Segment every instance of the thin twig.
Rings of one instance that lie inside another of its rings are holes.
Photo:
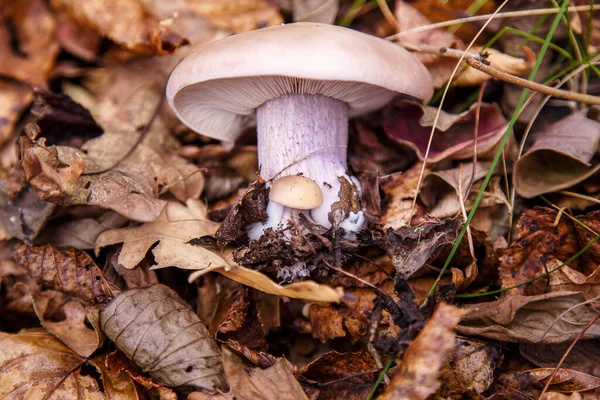
[[[380,9],[387,21],[391,24],[395,31],[398,31],[399,27],[398,23],[395,16],[387,4],[386,0],[376,0],[378,5]]]
[[[537,15],[546,15],[557,14],[559,10],[555,8],[547,8],[543,9],[537,9],[507,12],[499,13],[485,14],[467,17],[450,20],[417,27],[386,37],[389,40],[394,40],[415,33],[462,24],[470,22],[488,20],[491,16],[495,19],[502,18],[523,17]],[[584,11],[598,8],[598,6],[594,7],[591,5],[582,5],[578,6],[572,6],[567,9],[568,12],[573,12]]]

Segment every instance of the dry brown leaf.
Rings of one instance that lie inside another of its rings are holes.
[[[523,344],[519,345],[520,355],[538,367],[549,368],[556,367],[568,350],[568,355],[562,362],[561,367],[600,377],[600,350],[595,341],[578,341],[573,348],[569,349],[572,343],[568,342],[557,344]]]
[[[113,298],[120,291],[107,281],[102,272],[89,255],[81,250],[73,249],[58,249],[51,246],[29,246],[17,242],[13,255],[16,261],[27,267],[32,278],[38,282],[44,287],[56,290],[91,303],[103,303]]]
[[[26,84],[0,79],[0,147],[6,143],[13,136],[13,129],[20,115],[33,98],[33,92]],[[0,52],[3,50],[0,47]]]
[[[494,379],[494,372],[500,361],[500,350],[496,347],[488,343],[467,338],[460,337],[456,339],[454,351],[450,359],[442,372],[440,379],[442,383],[439,393],[443,398],[447,398],[453,395],[458,395],[466,393],[471,393],[480,395],[490,387]]]
[[[96,253],[101,248],[112,244],[123,243],[123,247],[119,256],[118,262],[126,268],[132,269],[143,259],[150,248],[157,242],[165,243],[162,248],[174,246],[180,246],[192,239],[215,233],[218,224],[211,222],[207,216],[207,207],[199,200],[190,200],[184,205],[176,201],[169,201],[164,209],[156,220],[139,226],[108,230],[99,235],[96,241]],[[201,252],[206,256],[210,256],[200,248],[197,253]],[[180,257],[188,257],[185,253]],[[190,258],[189,262],[194,261]]]
[[[488,48],[483,51],[481,47],[473,46],[470,51],[477,52],[481,52],[490,66],[496,69],[509,74],[519,76],[525,75],[531,71],[533,64],[521,58],[511,56],[492,48]],[[469,66],[458,76],[454,84],[457,86],[477,86],[490,79],[490,75]]]
[[[271,367],[264,369],[257,368],[248,370],[241,358],[237,356],[229,350],[224,349],[223,354],[225,373],[231,385],[231,390],[237,400],[308,400],[301,386],[294,376],[289,364],[285,359],[280,359]]]
[[[584,112],[577,112],[553,124],[536,135],[536,139],[532,146],[515,164],[513,179],[516,190],[522,196],[528,198],[570,187],[583,181],[597,172],[600,168],[600,164],[592,160],[600,145],[600,122],[588,118]]]
[[[563,394],[562,399],[597,399],[600,395],[600,378],[595,376],[585,374],[577,371],[564,368],[559,368],[554,376],[555,368],[540,368],[512,373],[508,373],[498,376],[498,382],[512,389],[516,392],[525,394],[534,398],[539,398],[542,389],[552,374],[554,377],[548,389],[551,392],[558,392]],[[561,396],[544,396],[543,400],[557,399],[561,399]],[[574,396],[565,397],[568,394],[573,394]]]
[[[233,0],[229,1],[215,0],[186,0],[191,9],[211,22],[216,25],[236,33],[253,30],[262,27],[277,25],[283,23],[283,19],[279,12],[278,8],[268,0]]]
[[[437,308],[432,316],[425,324],[422,330],[413,341],[406,350],[400,363],[384,393],[378,398],[382,400],[401,399],[409,399],[414,400],[427,398],[432,394],[436,392],[440,385],[438,377],[445,362],[451,356],[454,345],[455,334],[454,329],[464,312],[457,307],[441,303]]]
[[[179,47],[187,43],[186,39],[170,31],[168,24],[162,23],[151,16],[144,8],[143,4],[138,0],[81,1],[67,0],[51,0],[51,5],[56,9],[67,14],[82,27],[93,31],[100,35],[108,38],[114,42],[135,53],[143,55],[166,54],[170,53]]]
[[[530,296],[511,295],[497,301],[466,306],[466,314],[457,328],[458,332],[465,335],[476,335],[501,341],[523,343],[544,343],[551,344],[574,340],[579,335],[589,322],[597,316],[597,312],[590,308],[579,306],[586,300],[584,294],[577,292],[553,292],[542,295]],[[582,340],[600,337],[600,322],[596,322],[583,334]],[[558,319],[559,315],[572,308],[573,309]]]
[[[218,272],[226,277],[244,285],[275,296],[283,296],[313,302],[338,303],[344,295],[343,291],[340,287],[335,289],[327,285],[321,284],[308,280],[296,282],[285,285],[280,285],[276,283],[267,276],[258,271],[242,267],[234,263],[230,254],[221,258],[226,264],[211,265],[212,260],[220,255],[213,255],[209,263],[202,259],[196,260],[188,260],[187,264],[182,261],[182,265],[188,265],[195,266],[196,271],[189,276],[189,282],[193,282],[207,272]],[[184,253],[179,255],[180,259],[187,258],[189,253]]]
[[[381,188],[387,196],[387,204],[384,215],[382,216],[381,221],[386,229],[389,228],[396,230],[403,228],[409,225],[413,216],[412,210],[414,198],[417,196],[417,188],[421,175],[422,163],[417,163],[416,165],[405,171],[387,176],[381,185]],[[423,174],[424,179],[431,171],[426,168]],[[414,215],[419,215],[418,210]]]
[[[101,311],[100,318],[102,329],[110,340],[146,373],[159,383],[184,390],[206,390],[210,392],[226,388],[221,355],[218,346],[198,317],[180,296],[166,285],[157,284],[146,288],[131,289],[119,295]]]
[[[0,397],[7,399],[42,399],[105,400],[106,396],[100,389],[98,383],[92,376],[82,374],[80,369],[85,360],[49,334],[42,330],[31,330],[13,334],[0,332],[0,363],[3,367],[0,376]]]
[[[131,363],[122,353],[117,350],[106,355],[102,354],[95,356],[89,361],[98,371],[102,377],[103,388],[107,398],[108,399],[128,400],[126,399],[139,400],[139,395],[134,382],[130,374],[133,373]]]
[[[519,240],[512,243],[509,248],[504,251],[500,259],[501,263],[499,270],[502,287],[509,288],[543,275],[552,268],[557,267],[555,260],[565,262],[591,242],[595,238],[595,234],[585,229],[579,224],[563,216],[557,220],[557,212],[552,209],[537,207],[525,211],[518,222]],[[581,285],[593,283],[593,279],[586,283],[586,278],[596,274],[598,267],[598,254],[600,254],[600,244],[594,243],[590,249],[569,263],[569,270],[563,271],[560,275],[550,278],[552,283],[560,290],[561,285],[575,282]],[[547,292],[548,279],[541,279],[531,284],[510,291],[522,294],[539,294]],[[595,232],[600,231],[600,212],[594,211],[584,215],[576,218]],[[572,271],[579,272],[580,276],[563,276]],[[584,290],[589,293],[589,288],[581,288],[576,291]]]
[[[21,1],[3,1],[2,8],[2,16],[3,22],[0,26],[0,52],[2,59],[0,66],[0,74],[28,83],[35,86],[46,87],[49,76],[59,50],[59,46],[55,38],[56,22],[54,17],[43,0],[25,0]]]
[[[62,310],[65,316],[64,320],[57,322],[46,319],[45,314],[49,304],[50,299],[45,292],[40,293],[31,293],[34,309],[43,327],[50,333],[60,340],[71,349],[83,357],[88,357],[103,345],[104,338],[99,326],[99,311],[97,307],[89,307],[86,309],[80,302],[74,301],[69,301],[63,305]],[[88,328],[87,323],[91,325],[93,329]]]
[[[324,354],[316,360],[312,362],[303,369],[302,376],[309,381],[309,384],[319,390],[319,399],[330,399],[361,400],[365,399],[371,390],[377,378],[378,372],[377,364],[370,353],[366,352],[356,352],[340,353],[335,351],[331,351]]]

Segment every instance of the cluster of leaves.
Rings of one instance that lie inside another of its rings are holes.
[[[600,20],[586,1],[575,1],[576,11],[563,12],[568,1],[427,1],[411,2],[304,0],[173,0],[26,0],[0,3],[0,333],[0,398],[160,399],[317,399],[600,398],[599,337],[600,256],[599,165],[600,127],[597,110],[575,103],[529,96],[524,108],[517,103],[522,88],[501,82],[451,57],[449,50],[482,50],[490,67],[514,77],[531,75],[538,83],[569,84],[571,91],[594,94],[600,73],[596,67]],[[267,235],[257,242],[248,242],[243,227],[264,217],[267,193],[258,171],[253,131],[230,150],[183,127],[163,101],[164,86],[171,69],[196,47],[225,36],[283,22],[304,20],[336,23],[396,41],[409,48],[427,65],[439,90],[429,106],[401,97],[379,111],[350,122],[349,166],[360,181],[369,227],[351,241],[306,221],[285,240]],[[277,277],[276,268],[308,260],[318,265],[309,278],[287,284]],[[468,15],[494,12],[501,10],[479,35],[484,18],[449,28],[422,27]],[[519,16],[501,15],[519,10]]]

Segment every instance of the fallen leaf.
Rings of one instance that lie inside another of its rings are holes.
[[[4,366],[0,379],[0,397],[5,398],[23,399],[30,398],[103,400],[107,398],[101,390],[97,381],[91,376],[82,374],[81,367],[86,360],[46,332],[40,329],[25,331],[15,334],[0,332],[0,365]]]
[[[108,399],[133,399],[137,400],[139,396],[134,380],[131,376],[132,370],[131,363],[120,351],[116,350],[108,354],[99,354],[88,361],[98,370],[102,378],[103,389]]]
[[[492,48],[488,48],[484,50],[481,47],[475,46],[469,51],[476,52],[480,52],[490,66],[498,70],[512,75],[523,76],[527,74],[531,71],[533,64],[521,58],[511,56]],[[454,84],[457,86],[477,86],[491,79],[490,75],[474,68],[468,66],[461,73],[459,69],[459,74]]]
[[[364,400],[371,390],[377,378],[379,371],[376,363],[371,354],[364,352],[354,352],[340,353],[336,351],[331,351],[324,354],[304,368],[301,372],[302,376],[308,381],[307,384],[316,387],[319,391],[319,399],[329,399]]]
[[[462,223],[462,217],[458,217],[438,222],[429,222],[413,227],[406,227],[396,231],[389,229],[380,233],[374,232],[374,242],[380,247],[386,251],[396,269],[398,278],[403,279],[407,279],[420,269],[429,259],[437,249],[444,245],[454,241]]]
[[[551,209],[538,207],[525,211],[518,222],[519,240],[512,243],[509,248],[504,251],[500,259],[501,263],[499,270],[501,281],[503,288],[509,288],[545,274],[549,269],[557,266],[553,260],[565,262],[594,239],[595,235],[570,219],[563,217],[557,220],[557,212]],[[600,252],[600,244],[595,243],[589,250],[569,263],[569,268],[589,277],[597,272],[597,256]],[[545,292],[549,279],[541,279],[529,285],[523,286],[511,291],[522,294],[540,294]],[[596,232],[600,231],[600,212],[594,211],[577,219]]]
[[[44,227],[56,208],[54,204],[43,202],[36,194],[29,186],[11,199],[7,189],[7,181],[0,179],[0,240],[7,240],[13,238],[21,240],[27,243],[31,243]]]
[[[260,27],[265,27],[280,24],[284,22],[277,7],[272,4],[267,0],[236,0],[225,2],[218,0],[186,0],[191,9],[211,22],[216,25],[236,33],[244,32],[256,29]]]
[[[56,290],[91,303],[103,303],[113,298],[120,291],[107,281],[100,269],[89,255],[81,250],[73,249],[60,249],[49,246],[30,246],[17,242],[13,255],[16,261],[27,267],[32,278],[38,282],[44,287]]]
[[[468,338],[458,337],[455,342],[454,351],[443,370],[439,380],[443,383],[438,394],[444,398],[469,393],[476,395],[481,395],[490,387],[494,379],[494,373],[497,366],[499,365],[501,356],[499,348],[488,343]]]
[[[420,216],[421,205],[415,203],[415,210],[413,216],[413,206],[414,198],[418,195],[417,188],[421,175],[422,163],[417,163],[416,165],[405,171],[393,174],[381,179],[381,188],[386,196],[387,203],[384,214],[381,219],[385,229],[399,230],[410,225],[413,217]],[[423,172],[423,178],[427,177],[431,170],[427,168]]]
[[[43,327],[49,332],[82,357],[90,357],[104,342],[104,338],[99,326],[99,313],[97,308],[90,307],[86,309],[82,304],[76,301],[69,301],[63,305],[62,310],[66,319],[57,322],[46,319],[45,315],[50,299],[45,292],[40,293],[31,293],[34,309]],[[88,323],[94,328],[91,330],[87,325]]]
[[[576,370],[583,373],[599,377],[600,375],[600,350],[594,341],[578,341],[575,346],[569,349],[572,343],[568,342],[555,344],[519,344],[519,353],[526,359],[539,367],[548,368],[554,368],[568,351],[568,356],[562,361],[561,368]]]
[[[404,100],[397,100],[385,110],[383,125],[386,134],[391,138],[415,151],[420,160],[424,159],[436,114],[438,108],[425,106],[418,103]],[[472,159],[474,150],[476,103],[469,110],[459,114],[450,114],[442,111],[437,122],[427,161],[435,163],[445,159]],[[480,117],[477,127],[477,160],[488,160],[493,158],[499,143],[506,131],[508,124],[497,105],[481,104]],[[515,140],[511,139],[506,146],[507,157],[511,159],[515,149]]]
[[[0,147],[12,138],[13,130],[21,114],[29,104],[33,97],[33,93],[30,87],[26,84],[0,79]],[[0,52],[2,51],[0,46]]]
[[[224,349],[223,353],[225,373],[231,385],[231,390],[237,400],[253,400],[257,399],[272,400],[308,400],[302,388],[289,367],[288,362],[284,359],[280,359],[272,366],[266,369],[255,368],[249,371],[240,358],[228,350]]]
[[[144,8],[143,4],[138,0],[120,0],[79,2],[71,0],[51,0],[51,6],[55,9],[65,13],[81,26],[109,39],[129,50],[140,55],[169,54],[182,45],[187,44],[187,40],[170,31],[168,25],[154,19]]]
[[[587,118],[585,113],[577,112],[553,124],[536,135],[536,140],[526,153],[517,161],[514,167],[513,181],[517,191],[522,197],[531,198],[546,193],[553,192],[573,186],[585,180],[597,172],[600,168],[600,164],[594,161],[593,157],[600,145],[600,122]]]
[[[431,317],[425,324],[422,330],[413,341],[406,350],[398,367],[395,371],[389,384],[379,399],[425,399],[437,391],[440,385],[438,377],[446,361],[451,355],[454,348],[455,328],[464,312],[455,306],[440,303]]]
[[[0,54],[2,54],[2,62],[0,66],[0,75],[22,81],[34,86],[46,87],[49,76],[59,50],[59,46],[55,37],[57,22],[43,0],[28,0],[15,2],[3,2],[3,22],[0,26]]]
[[[218,226],[208,219],[206,206],[198,200],[189,200],[185,205],[175,201],[169,201],[157,219],[151,222],[138,226],[107,230],[100,234],[96,241],[96,253],[101,248],[113,244],[124,243],[117,261],[126,268],[132,269],[141,261],[152,246],[160,241],[162,245],[158,251],[164,250],[163,256],[180,257],[184,259],[187,264],[195,260],[184,253],[169,252],[169,248],[178,248],[193,249],[194,246],[183,246],[191,239],[214,234]],[[199,247],[195,253],[202,253],[205,259],[213,253]],[[162,265],[159,260],[159,265],[164,267],[172,265]]]
[[[579,393],[582,397],[574,397],[582,399],[592,399],[600,396],[600,378],[582,373],[577,371],[564,368],[559,368],[556,372],[556,368],[540,368],[512,373],[508,373],[498,376],[498,382],[518,392],[525,394],[535,398],[538,398],[547,381],[552,374],[554,376],[552,382],[547,390],[559,392],[565,394],[574,394]],[[551,399],[551,397],[544,397],[544,399]]]
[[[589,322],[597,316],[597,312],[592,309],[580,306],[585,300],[584,294],[577,292],[552,292],[542,295],[528,296],[512,295],[493,302],[475,304],[466,306],[466,313],[456,330],[461,334],[470,336],[475,335],[506,342],[555,344],[574,340],[579,335]],[[596,322],[583,334],[582,340],[600,337],[600,322]],[[572,308],[573,309],[559,318],[559,315]]]
[[[198,317],[188,305],[170,288],[160,283],[149,287],[132,289],[120,294],[100,312],[101,327],[109,339],[146,373],[159,383],[176,388],[190,390],[205,390],[211,392],[225,388],[226,384],[223,369],[221,356],[218,346]]]

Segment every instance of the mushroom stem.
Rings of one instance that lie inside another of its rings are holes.
[[[360,196],[358,181],[347,174],[348,114],[348,106],[342,101],[321,95],[294,94],[280,96],[266,102],[257,109],[258,155],[260,174],[264,179],[276,179],[286,176],[299,174],[315,181],[320,187],[323,193],[323,205],[311,210],[300,211],[282,206],[270,201],[267,210],[269,218],[265,223],[252,226],[249,231],[249,236],[256,239],[261,236],[265,228],[283,228],[294,215],[301,212],[316,223],[328,228],[333,225],[329,217],[332,205],[340,200],[341,177],[354,184],[356,189],[352,195]],[[364,217],[360,211],[356,213],[350,213],[340,224],[348,233],[356,232],[364,226]]]

